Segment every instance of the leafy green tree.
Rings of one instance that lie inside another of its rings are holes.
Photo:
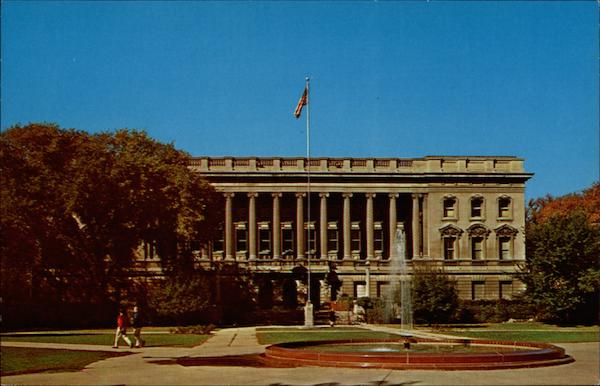
[[[152,284],[149,288],[148,295],[146,300],[149,309],[153,312],[155,321],[164,322],[168,324],[175,322],[179,327],[188,324],[196,324],[204,319],[202,314],[207,310],[212,303],[211,295],[212,293],[211,289],[214,285],[214,278],[206,272],[200,271],[179,271],[160,281]]]
[[[1,216],[0,252],[2,260],[2,292],[6,301],[21,302],[39,302],[43,300],[101,302],[107,299],[118,302],[122,288],[130,287],[129,273],[139,247],[144,241],[155,245],[166,269],[172,270],[182,266],[191,266],[192,255],[187,246],[190,240],[204,241],[212,238],[221,218],[221,197],[202,179],[188,169],[188,155],[167,144],[162,144],[150,138],[143,132],[126,130],[92,135],[82,131],[66,130],[50,124],[32,124],[10,128],[0,134]],[[22,291],[23,283],[27,283],[28,291]]]
[[[451,321],[458,309],[459,302],[456,284],[443,270],[436,269],[425,266],[421,267],[415,265],[414,273],[412,281],[412,285],[413,317],[416,322],[424,322],[430,325],[436,323],[447,323]]]
[[[573,211],[554,214],[538,221],[531,215],[527,224],[526,235],[527,259],[521,279],[527,286],[526,294],[536,306],[540,318],[545,320],[570,323],[579,322],[591,322],[597,320],[598,304],[598,296],[600,289],[600,270],[598,264],[600,253],[600,228],[597,223],[590,223],[588,214],[583,210],[579,209]]]

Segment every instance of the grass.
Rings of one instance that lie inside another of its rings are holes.
[[[45,332],[34,334],[2,334],[1,339],[5,341],[50,343],[71,344],[86,344],[112,346],[114,342],[114,333],[85,333]],[[171,346],[176,346],[191,347],[199,345],[209,338],[211,335],[183,334],[169,334],[165,333],[157,334],[144,334],[142,331],[142,337],[146,342],[146,347]],[[125,342],[120,339],[119,345],[125,348]],[[132,333],[127,336],[134,342]]]
[[[91,363],[117,356],[128,355],[124,353],[99,352],[49,349],[12,347],[0,347],[1,361],[0,372],[4,376],[36,372],[77,371],[82,369]]]
[[[554,343],[595,342],[600,342],[600,334],[598,326],[582,326],[564,327],[536,322],[528,322],[526,323],[496,323],[484,325],[453,327],[443,327],[434,331],[445,334],[495,340],[522,341]]]
[[[308,329],[304,328],[257,328],[257,338],[260,344],[272,344],[299,341],[338,340],[353,339],[379,339],[398,338],[399,335],[382,332],[378,332],[360,328],[312,328]]]

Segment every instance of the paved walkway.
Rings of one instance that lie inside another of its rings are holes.
[[[157,364],[160,360],[169,362],[182,357],[198,357],[254,354],[264,352],[264,346],[258,344],[254,327],[219,330],[202,345],[192,348],[152,347],[131,350],[122,348],[118,351],[132,351],[133,355],[112,358],[94,363],[77,372],[29,374],[3,377],[2,384],[75,385],[171,384],[176,385],[311,385],[315,384],[344,385],[361,385],[365,384],[384,385],[416,384],[429,385],[479,385],[484,384],[507,385],[597,385],[600,379],[599,366],[600,360],[598,343],[559,344],[576,360],[570,364],[543,368],[477,371],[451,371],[347,369],[318,367],[278,368],[262,368],[235,366],[220,367],[216,366],[183,366],[176,364]],[[117,351],[107,346],[14,342],[2,342],[2,346],[39,347],[86,350]],[[389,331],[383,326],[364,326],[376,330]]]

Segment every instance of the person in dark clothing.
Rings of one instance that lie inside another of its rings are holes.
[[[145,346],[145,341],[141,337],[141,331],[144,325],[143,317],[140,311],[138,306],[134,306],[133,310],[132,321],[132,326],[134,329],[135,347],[139,348]]]

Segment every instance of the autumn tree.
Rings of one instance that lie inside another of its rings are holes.
[[[529,205],[526,232],[527,261],[521,278],[527,286],[526,296],[536,305],[539,318],[546,320],[570,323],[596,321],[598,314],[598,296],[600,289],[600,269],[598,261],[600,254],[600,230],[598,219],[600,208],[600,184],[595,184],[590,188],[578,194],[572,194],[557,198],[549,197],[532,201]]]

